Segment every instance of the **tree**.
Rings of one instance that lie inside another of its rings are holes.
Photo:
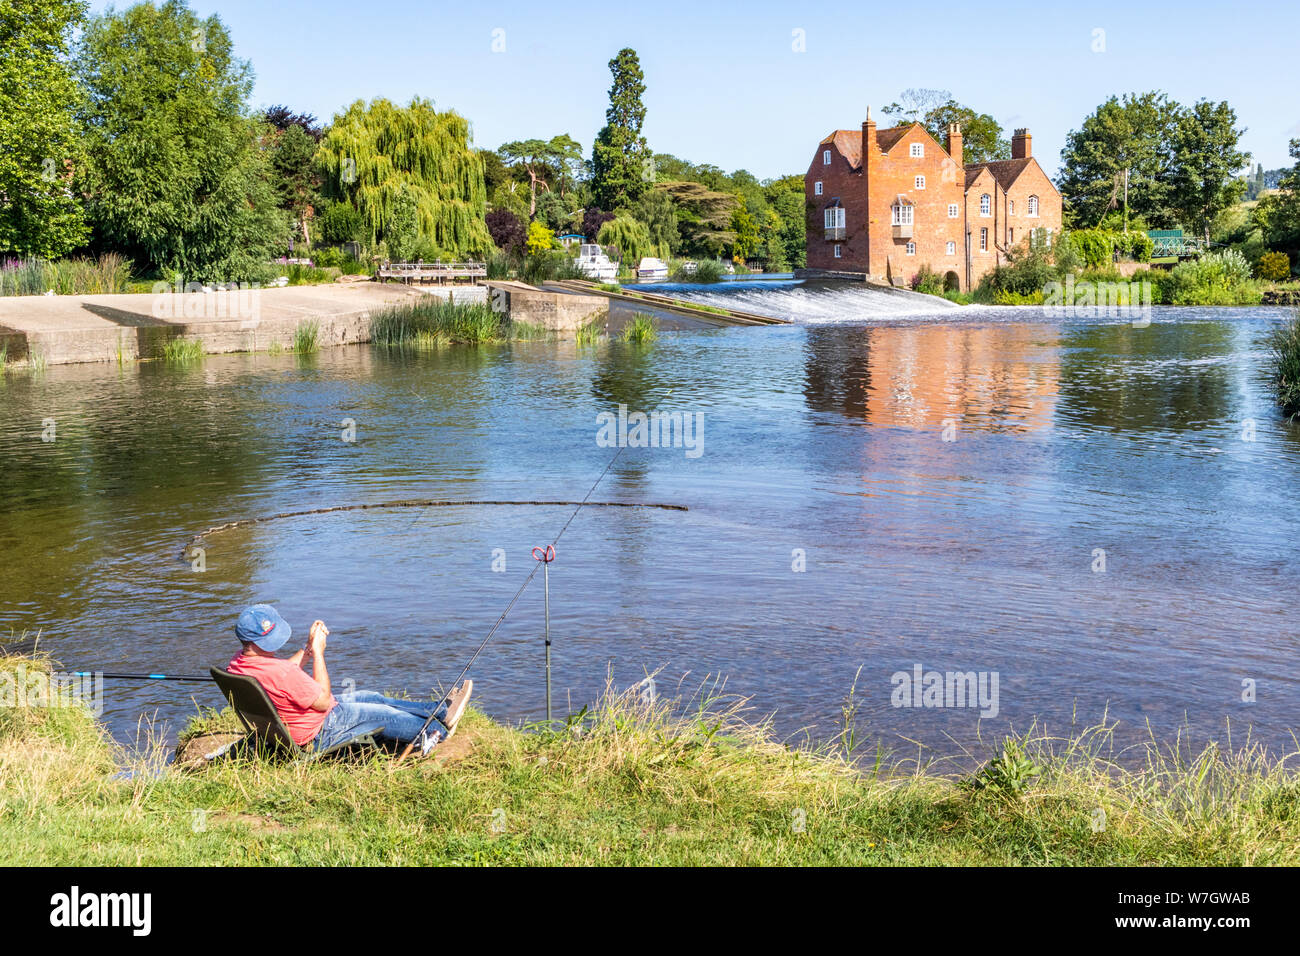
[[[537,189],[539,185],[548,190],[550,186],[545,177],[554,176],[562,189],[572,182],[572,170],[582,162],[581,145],[565,133],[546,141],[537,138],[520,141],[513,141],[500,146],[497,153],[505,163],[521,165],[529,178],[530,191],[529,218],[535,218],[537,206]]]
[[[601,228],[603,224],[615,218],[614,214],[594,207],[590,207],[584,211],[582,231],[589,242],[596,242]]]
[[[951,93],[947,90],[923,88],[908,88],[901,93],[900,100],[885,106],[881,112],[887,117],[901,125],[916,122],[924,122],[924,118],[927,113],[951,101]]]
[[[527,232],[523,223],[515,214],[505,209],[494,209],[486,214],[486,224],[495,245],[500,249],[510,255],[518,255],[526,242]]]
[[[486,201],[483,160],[470,146],[468,122],[453,111],[437,112],[430,101],[416,97],[404,108],[379,97],[368,104],[359,100],[336,118],[320,144],[321,163],[326,172],[325,188],[336,196],[352,203],[361,213],[373,243],[388,236],[398,197],[406,194],[414,204],[418,234],[433,254],[475,258],[486,254],[491,242],[485,221]]]
[[[1294,252],[1300,249],[1300,139],[1291,139],[1289,143],[1289,155],[1296,160],[1295,166],[1280,177],[1277,194],[1266,195],[1260,199],[1252,212],[1252,219],[1258,227],[1265,242],[1275,250]]]
[[[526,248],[529,255],[536,255],[554,248],[556,244],[555,235],[552,230],[537,222],[533,222],[528,225],[526,244]]]
[[[1127,169],[1128,203],[1133,213],[1147,220],[1154,229],[1172,226],[1177,219],[1169,204],[1170,176],[1173,160],[1169,141],[1179,108],[1161,92],[1112,97],[1086,118],[1080,129],[1071,132],[1062,153],[1063,176],[1059,185],[1072,223],[1094,227],[1108,211],[1122,205]]]
[[[314,161],[318,145],[303,125],[293,122],[275,135],[270,157],[276,191],[279,197],[280,207],[287,212],[294,227],[294,235],[311,242],[306,216],[315,204],[319,180]]]
[[[928,132],[940,143],[946,146],[949,126],[955,123],[960,125],[963,139],[963,163],[980,163],[1011,158],[1011,143],[1004,137],[1002,127],[989,113],[979,113],[950,99],[944,103],[928,111],[921,120]]]
[[[1244,130],[1235,129],[1236,115],[1226,102],[1215,103],[1201,99],[1193,107],[1178,112],[1173,126],[1171,139],[1173,165],[1168,201],[1183,224],[1201,233],[1208,242],[1212,223],[1218,213],[1238,202],[1245,189],[1245,183],[1236,176],[1249,161],[1250,155],[1237,150],[1237,145]]]
[[[754,256],[759,244],[759,226],[755,218],[742,203],[732,211],[731,226],[735,236],[732,242],[732,258],[738,261],[744,261]]]
[[[653,160],[642,132],[646,111],[642,99],[645,90],[644,77],[635,50],[623,49],[608,63],[614,79],[609,92],[610,104],[606,112],[606,124],[599,133],[593,146],[592,167],[592,186],[595,202],[604,209],[627,209],[645,193],[654,179]]]
[[[314,115],[294,112],[286,105],[276,105],[267,109],[264,113],[264,119],[270,125],[283,132],[295,126],[299,127],[315,141],[319,141],[323,134],[323,129]]]
[[[665,259],[680,249],[680,235],[678,230],[676,210],[672,200],[662,190],[652,189],[641,198],[633,209],[633,216],[645,226],[658,256]]]
[[[621,259],[633,265],[643,257],[652,255],[655,250],[649,233],[644,225],[630,216],[622,215],[611,219],[602,226],[598,235],[598,242],[603,246],[613,247]]]
[[[732,226],[732,214],[739,202],[735,194],[710,189],[702,183],[683,181],[657,184],[656,189],[661,190],[672,200],[677,210],[678,228],[683,240],[683,249],[694,255],[716,257],[737,238]]]
[[[80,157],[74,110],[80,95],[66,60],[69,33],[84,20],[85,4],[79,0],[0,0],[0,252],[57,259],[83,243],[88,235],[81,205],[69,187],[70,170],[78,164]]]
[[[160,269],[200,280],[250,280],[265,277],[268,261],[287,233],[287,223],[272,188],[267,160],[260,146],[259,127],[244,114],[244,103],[253,83],[249,64],[235,57],[230,37],[218,16],[201,19],[180,0],[170,0],[158,8],[144,2],[121,12],[110,10],[89,21],[75,66],[86,94],[81,110],[87,157],[77,171],[76,186],[87,198],[87,211],[97,241]]]

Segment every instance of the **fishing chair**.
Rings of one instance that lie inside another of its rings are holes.
[[[377,736],[385,727],[381,724],[356,727],[351,735],[325,750],[315,750],[313,743],[304,748],[295,743],[263,688],[253,677],[233,674],[212,666],[210,674],[257,745],[278,752],[285,753],[299,760],[313,760],[356,746],[378,747]]]

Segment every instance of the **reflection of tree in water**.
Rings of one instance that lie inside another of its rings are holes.
[[[839,413],[852,419],[867,420],[871,378],[870,363],[872,328],[835,328],[810,325],[805,336],[805,397],[810,409]]]
[[[1135,430],[1160,430],[1198,428],[1208,421],[1219,421],[1231,415],[1232,369],[1224,359],[1234,351],[1232,327],[1223,322],[1199,322],[1195,323],[1155,324],[1140,329],[1127,324],[1080,327],[1062,330],[1058,411],[1065,418],[1103,428]]]

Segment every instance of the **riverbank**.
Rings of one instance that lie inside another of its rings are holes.
[[[425,293],[402,286],[361,282],[323,285],[224,291],[68,296],[0,296],[0,350],[7,365],[38,366],[99,362],[125,362],[162,357],[179,342],[196,343],[200,353],[212,354],[292,348],[300,329],[313,324],[320,347],[369,341],[371,313],[384,307],[420,300]],[[482,290],[466,290],[466,295],[475,294],[482,301]]]
[[[396,766],[390,756],[293,764],[257,758],[218,761],[198,772],[165,766],[167,753],[159,744],[134,757],[112,743],[87,708],[16,704],[12,694],[0,712],[0,860],[6,865],[343,865],[534,864],[687,865],[1294,865],[1300,862],[1300,782],[1253,751],[1230,753],[1214,748],[1179,761],[1152,753],[1145,770],[1126,771],[1108,761],[1105,732],[1082,734],[1072,742],[1025,741],[1039,772],[1011,752],[975,778],[874,767],[863,773],[844,759],[845,738],[819,749],[777,743],[762,723],[747,722],[738,703],[694,701],[691,718],[673,718],[669,703],[644,704],[636,694],[608,696],[561,733],[523,732],[470,711],[457,735],[429,759]],[[45,670],[48,662],[0,657],[0,687]],[[232,717],[207,714],[191,730],[229,729]]]

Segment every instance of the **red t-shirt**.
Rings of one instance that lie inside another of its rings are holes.
[[[337,702],[331,695],[326,711],[316,711],[311,706],[321,695],[321,687],[301,667],[285,659],[241,653],[231,660],[227,668],[230,673],[255,678],[266,693],[289,731],[294,742],[300,746],[305,745],[319,733],[328,712]]]

